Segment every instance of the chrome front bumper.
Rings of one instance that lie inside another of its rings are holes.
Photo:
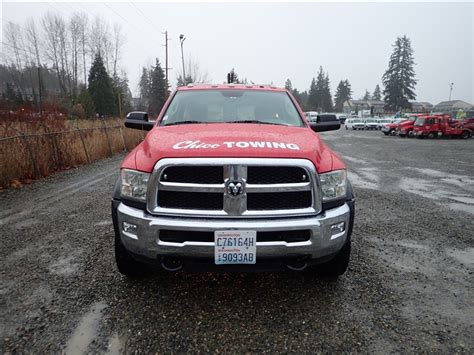
[[[264,242],[257,242],[257,263],[259,257],[272,258],[281,258],[305,256],[315,259],[322,258],[337,253],[343,246],[346,240],[350,223],[350,209],[347,204],[324,212],[314,217],[309,217],[269,219],[234,219],[180,218],[152,216],[144,211],[120,203],[117,210],[118,227],[122,243],[129,252],[151,259],[155,259],[161,256],[208,258],[214,258],[214,242],[188,242],[178,243],[161,241],[159,237],[161,229],[185,231],[209,231],[213,232],[217,230],[254,230],[258,232],[273,231],[311,230],[311,237],[308,241],[288,243],[284,241]],[[124,222],[136,225],[136,233],[132,234],[124,231]],[[344,231],[337,233],[333,232],[331,226],[345,221]]]

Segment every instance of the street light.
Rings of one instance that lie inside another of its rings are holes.
[[[449,87],[450,86],[449,102],[450,100],[451,102],[451,96],[453,88],[454,83],[450,83]]]
[[[181,49],[182,60],[183,74],[183,83],[185,86],[186,82],[185,67],[184,59],[183,48],[183,42],[185,41],[186,37],[182,34],[180,34],[179,39],[180,39]]]

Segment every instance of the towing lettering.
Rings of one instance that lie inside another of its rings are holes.
[[[227,141],[222,143],[224,147],[229,148],[239,148],[243,149],[248,148],[260,148],[281,149],[300,150],[300,148],[297,144],[293,143],[274,142],[264,141]],[[179,142],[173,145],[173,149],[215,149],[221,147],[222,145],[217,143],[207,143],[198,140],[194,141],[185,141]]]

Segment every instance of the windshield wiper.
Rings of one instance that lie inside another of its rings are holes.
[[[268,122],[256,120],[237,120],[233,121],[227,121],[222,123],[248,123],[263,124],[274,125],[278,125],[289,126],[286,124],[278,123]]]
[[[185,124],[194,124],[205,123],[207,122],[191,120],[187,120],[185,121],[180,121],[174,122],[167,124],[163,125],[166,126],[178,125]]]

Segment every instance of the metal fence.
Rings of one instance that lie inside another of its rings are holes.
[[[124,129],[122,121],[118,120],[109,120],[109,124],[103,119],[96,120],[84,120],[80,122],[84,127],[80,126],[79,121],[22,122],[4,121],[0,123],[0,187],[8,186],[12,180],[32,179],[48,175],[54,171],[91,162],[109,156],[132,149],[143,137],[143,133]]]

